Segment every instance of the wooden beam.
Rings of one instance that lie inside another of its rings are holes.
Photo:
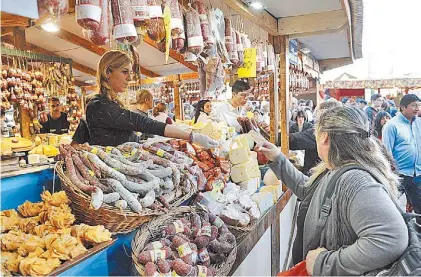
[[[62,28],[59,32],[55,33],[56,36],[66,41],[79,46],[91,52],[100,56],[102,56],[106,51],[107,53],[108,49],[100,46],[98,46],[88,40],[85,39],[63,29]],[[160,75],[145,68],[141,66],[141,74],[142,74],[148,77],[159,77]]]
[[[68,0],[69,4],[68,11],[68,13],[73,14],[75,11],[76,0]]]
[[[347,28],[348,45],[350,53],[350,58],[351,56],[354,61],[353,41],[352,31],[351,24],[351,13],[349,4],[348,0],[342,0],[341,3],[344,14],[346,16],[348,21]]]
[[[270,116],[270,142],[274,144],[278,144],[279,122],[279,117],[275,114],[279,112],[279,104],[278,95],[275,94],[275,78],[274,74],[270,74],[269,79],[269,98],[270,114],[273,116]]]
[[[328,31],[335,32],[339,30],[348,23],[348,19],[343,10],[337,10],[333,11],[325,12],[303,15],[290,17],[286,17],[278,19],[278,29],[279,35],[290,35],[290,37],[301,34],[306,33],[311,33],[323,31]]]
[[[329,59],[319,60],[319,65],[322,71],[324,71],[340,67],[351,64],[353,63],[353,59],[350,57],[345,57],[341,58],[337,58]]]
[[[26,50],[26,39],[25,28],[23,27],[14,27],[13,30],[13,44],[17,49],[22,50]]]
[[[26,17],[15,15],[9,13],[3,12],[2,11],[0,15],[1,19],[1,23],[0,26],[3,27],[26,27],[30,26],[30,19]]]
[[[275,18],[265,10],[256,10],[249,8],[246,4],[239,0],[224,0],[223,3],[227,5],[236,12],[242,17],[247,19],[261,28],[270,34],[274,36],[278,35],[278,23],[276,18]]]
[[[281,50],[280,57],[280,79],[279,102],[280,115],[281,127],[281,149],[285,156],[289,154],[289,120],[288,115],[290,95],[289,86],[289,60],[288,56],[289,52],[289,40],[288,36],[279,36],[278,38],[280,41]]]
[[[175,116],[176,120],[183,120],[183,110],[181,98],[180,93],[180,87],[179,89],[180,83],[180,77],[178,74],[174,76],[173,87],[174,85],[174,108]]]
[[[91,85],[84,82],[76,80],[73,81],[74,85],[81,87],[86,87]]]
[[[172,49],[170,49],[170,53],[169,56],[175,60],[188,68],[193,71],[196,72],[198,71],[197,66],[189,62],[186,62],[184,59],[183,55]],[[157,49],[159,49],[156,42],[152,40],[147,36],[144,37],[144,42],[145,42],[149,45]]]
[[[1,37],[8,35],[11,35],[13,32],[13,27],[1,27]]]

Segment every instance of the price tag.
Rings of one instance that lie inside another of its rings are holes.
[[[192,254],[193,251],[192,250],[189,244],[187,243],[185,243],[183,244],[177,248],[177,250],[179,254],[180,257],[184,257],[190,254]]]
[[[165,260],[166,252],[165,250],[154,250],[150,251],[150,253],[152,262],[156,262],[160,260]]]
[[[94,147],[93,149],[92,147],[91,153],[95,154],[95,156],[98,152],[98,148]]]
[[[95,176],[95,174],[92,170],[88,170],[89,174],[93,177]]]
[[[168,63],[169,53],[171,38],[171,24],[170,26],[171,20],[171,12],[168,6],[167,5],[164,9],[164,23],[166,35],[166,44],[165,61],[166,65]]]
[[[214,180],[212,186],[213,184],[213,188],[212,192],[217,192],[215,193],[222,192],[222,190],[223,190],[225,186],[223,181],[221,180]]]
[[[107,154],[110,154],[113,148],[114,147],[108,146],[107,145],[106,149],[105,149]]]
[[[198,269],[198,276],[201,277],[206,277],[207,275],[207,268],[203,266],[198,265],[197,267]]]
[[[155,153],[160,157],[164,157],[165,151],[161,150],[163,149],[157,149],[159,150]]]
[[[184,230],[184,225],[180,220],[176,220],[178,221],[173,222],[174,228],[175,226],[176,233],[182,233]]]
[[[152,242],[152,245],[153,249],[159,249],[163,248],[163,246],[161,242],[159,241],[154,241],[156,242]]]

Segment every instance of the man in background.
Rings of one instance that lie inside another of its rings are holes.
[[[359,99],[357,100],[358,106],[361,110],[366,111],[367,107],[367,103],[368,104],[366,100],[362,99]]]
[[[48,120],[44,122],[42,122],[41,121],[42,127],[40,131],[42,133],[46,133],[61,134],[68,133],[70,124],[67,119],[67,114],[62,112],[61,111],[61,106],[60,101],[57,97],[53,97],[51,98],[50,107],[50,111],[51,111],[48,115]]]
[[[371,96],[371,106],[366,108],[366,113],[371,126],[373,125],[374,120],[382,105],[385,100],[380,94],[375,94]]]
[[[382,140],[387,150],[392,154],[397,166],[397,171],[402,179],[400,191],[405,192],[407,198],[413,207],[415,213],[421,214],[421,153],[420,149],[421,145],[421,118],[418,117],[421,107],[420,99],[415,94],[408,94],[403,96],[400,102],[400,113],[386,123],[382,131]],[[417,220],[418,224],[421,224],[420,216]]]

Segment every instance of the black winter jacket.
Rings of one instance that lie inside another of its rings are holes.
[[[317,150],[317,146],[314,132],[314,128],[310,128],[300,132],[294,133],[289,135],[289,144],[290,150],[305,150],[303,173],[309,175],[309,170],[318,164],[320,161]]]
[[[134,132],[139,132],[163,136],[166,124],[161,122],[156,121],[138,113],[124,109],[117,103],[108,99],[104,96],[97,94],[88,103],[86,109],[86,118],[88,125],[90,138],[89,139],[89,144],[93,145],[112,146],[116,146],[126,142],[132,141],[136,142],[140,139]]]

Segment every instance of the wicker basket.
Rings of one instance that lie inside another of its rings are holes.
[[[155,219],[151,220],[148,224],[144,225],[139,229],[131,243],[133,264],[132,273],[133,276],[144,276],[144,266],[138,262],[137,257],[141,252],[147,243],[148,243],[155,239],[159,238],[162,231],[167,225],[175,220],[175,219],[184,217],[186,213],[198,212],[199,210],[196,208],[188,206],[183,206],[177,208],[173,210],[169,213],[165,215],[160,216]],[[215,276],[227,276],[229,273],[236,259],[237,251],[237,247],[234,247],[232,251],[229,254],[227,258],[223,263],[216,265],[211,265],[211,268],[215,270]]]
[[[61,181],[61,186],[71,200],[71,204],[72,210],[78,221],[92,225],[102,225],[114,234],[128,233],[136,229],[141,225],[149,221],[154,217],[165,213],[161,211],[147,209],[141,213],[135,213],[128,209],[124,210],[123,211],[111,205],[103,204],[100,209],[94,210],[90,208],[91,197],[82,191],[71,182],[64,172],[63,166],[63,162],[58,162],[56,169],[58,175]],[[178,207],[181,203],[189,199],[193,195],[194,191],[192,192],[172,201],[170,204],[170,208]]]

